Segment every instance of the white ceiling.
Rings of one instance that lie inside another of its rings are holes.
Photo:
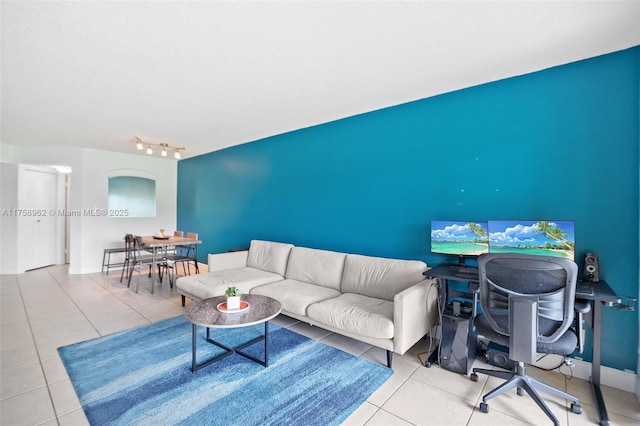
[[[133,153],[135,136],[145,141],[186,147],[184,158],[329,121],[640,45],[640,1],[577,1],[424,1],[420,2],[364,1],[216,2],[212,1],[62,2],[1,1],[1,141],[5,144],[75,146]]]

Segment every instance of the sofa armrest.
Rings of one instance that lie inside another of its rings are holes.
[[[437,325],[438,317],[437,299],[438,295],[437,279],[426,279],[417,283],[394,296],[394,352],[401,354],[405,352],[430,331],[433,327]]]
[[[223,253],[208,254],[208,272],[216,271],[235,268],[246,266],[248,255],[248,250],[244,250],[240,251],[236,251]]]

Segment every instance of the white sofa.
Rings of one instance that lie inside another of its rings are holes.
[[[227,287],[236,285],[243,293],[270,296],[281,302],[283,314],[323,328],[387,350],[387,365],[391,368],[392,352],[403,354],[437,324],[437,291],[435,279],[426,279],[422,273],[428,269],[424,262],[415,260],[400,260],[365,256],[301,247],[275,242],[252,240],[249,250],[208,255],[209,272],[181,277],[176,282],[177,290],[182,296],[183,307],[187,297],[196,301],[224,294]]]

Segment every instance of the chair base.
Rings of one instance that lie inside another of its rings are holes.
[[[472,369],[474,373],[480,373],[495,377],[501,378],[506,380],[506,382],[484,395],[479,409],[483,412],[488,412],[488,406],[487,401],[492,398],[507,392],[517,387],[518,395],[523,395],[525,390],[529,395],[553,422],[555,426],[561,424],[541,397],[538,391],[540,391],[572,401],[571,407],[571,411],[577,414],[581,414],[582,410],[577,397],[550,386],[526,375],[526,369],[524,363],[518,363],[513,372],[476,368]]]

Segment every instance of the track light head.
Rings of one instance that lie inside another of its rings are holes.
[[[168,152],[173,149],[173,157],[178,160],[182,158],[180,152],[180,151],[186,149],[183,147],[173,147],[166,143],[154,144],[156,143],[143,142],[139,137],[135,137],[135,142],[137,150],[143,150],[146,144],[146,152],[149,156],[154,154],[152,147],[160,147],[160,155],[163,157],[168,157]]]

